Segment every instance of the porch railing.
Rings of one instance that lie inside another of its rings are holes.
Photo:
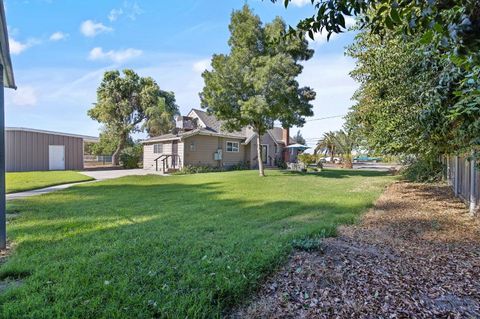
[[[173,169],[177,169],[181,168],[181,159],[179,155],[177,154],[162,154],[154,160],[155,162],[155,170],[159,172],[159,168],[161,168],[161,171],[164,172],[171,168]]]

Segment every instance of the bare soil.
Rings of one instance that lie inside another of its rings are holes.
[[[293,253],[287,264],[265,283],[253,301],[232,313],[231,318],[480,318],[480,218],[469,215],[464,204],[454,197],[448,187],[444,186],[398,182],[390,186],[359,224],[340,228],[339,237],[326,239],[321,250],[311,253],[297,251]]]

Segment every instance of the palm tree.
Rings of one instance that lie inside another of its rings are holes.
[[[345,168],[353,168],[352,156],[352,152],[355,145],[355,141],[351,133],[348,133],[342,130],[339,131],[334,134],[335,145],[336,143],[336,148],[341,155],[343,160],[343,164]]]
[[[336,133],[332,131],[323,134],[322,139],[318,141],[318,142],[314,151],[316,153],[326,151],[326,153],[330,153],[331,158],[332,162],[334,161],[335,149],[336,151],[337,143],[335,137]]]

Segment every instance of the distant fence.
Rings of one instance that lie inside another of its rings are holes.
[[[85,166],[91,166],[108,165],[112,164],[112,156],[102,155],[98,156],[94,155],[84,155],[84,162]]]
[[[465,156],[449,156],[444,159],[447,168],[446,175],[448,184],[452,187],[454,193],[468,204],[471,213],[476,213],[480,205],[480,171],[471,157]]]

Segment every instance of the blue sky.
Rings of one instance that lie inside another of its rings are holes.
[[[228,25],[232,10],[241,8],[245,1],[239,0],[201,0],[155,1],[128,0],[122,1],[98,0],[5,0],[13,64],[18,90],[6,92],[6,126],[17,126],[92,135],[98,135],[99,124],[88,117],[86,113],[96,98],[96,89],[101,80],[104,70],[132,68],[142,75],[154,77],[162,89],[174,92],[182,114],[199,107],[198,94],[204,85],[200,74],[209,64],[211,54],[228,52]],[[353,41],[353,34],[347,33],[334,37],[327,43],[321,34],[311,45],[315,50],[315,57],[305,63],[304,71],[299,80],[301,84],[313,87],[318,94],[314,103],[315,118],[345,114],[352,103],[350,99],[358,85],[347,75],[354,65],[352,60],[344,56],[344,47]],[[296,0],[287,10],[280,4],[273,5],[269,0],[249,0],[249,4],[265,23],[280,15],[291,25],[295,25],[298,20],[314,13],[308,0]],[[308,122],[301,130],[310,143],[327,131],[341,128],[343,120],[338,118],[328,120]]]

